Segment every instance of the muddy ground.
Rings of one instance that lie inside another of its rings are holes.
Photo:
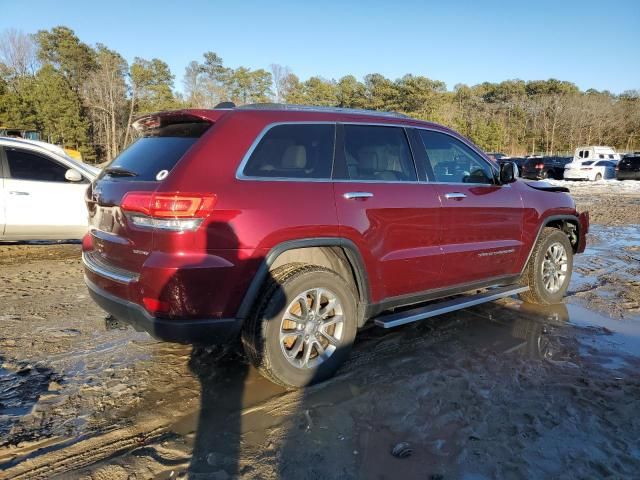
[[[105,323],[103,312],[91,302],[83,284],[78,245],[0,245],[0,478],[83,478],[90,479],[197,478],[401,478],[405,479],[572,478],[637,478],[640,471],[640,234],[639,208],[627,208],[629,199],[639,203],[640,195],[605,195],[599,202],[577,192],[578,205],[589,202],[595,221],[587,253],[576,258],[574,277],[565,304],[542,310],[508,299],[391,330],[371,328],[359,334],[350,362],[329,382],[296,392],[286,392],[259,377],[236,348],[197,348],[156,342],[145,334]],[[399,442],[408,442],[411,455],[401,459],[389,452]]]

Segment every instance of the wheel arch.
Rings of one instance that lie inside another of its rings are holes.
[[[285,263],[298,262],[322,266],[335,270],[348,281],[353,281],[357,292],[358,322],[359,328],[364,322],[364,314],[366,307],[370,302],[369,280],[363,259],[356,245],[350,240],[340,237],[328,237],[324,238],[309,238],[292,240],[283,242],[273,247],[266,256],[260,265],[245,294],[236,315],[239,319],[246,319],[249,315],[253,306],[270,271]]]
[[[534,240],[531,245],[528,255],[520,273],[524,273],[540,236],[545,227],[556,228],[564,232],[569,238],[574,254],[578,252],[579,240],[584,233],[580,231],[581,227],[579,217],[574,215],[552,215],[543,219],[539,227]]]

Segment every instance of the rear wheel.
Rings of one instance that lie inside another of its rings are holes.
[[[568,288],[572,272],[573,258],[573,251],[568,238],[565,233],[555,228],[546,227],[542,232],[533,250],[523,277],[523,284],[529,286],[529,291],[519,294],[522,300],[531,303],[546,305],[560,303]]]
[[[600,181],[602,179],[602,175],[599,173],[597,173],[595,177],[595,181]]]
[[[288,387],[301,387],[322,381],[332,376],[348,356],[356,334],[356,297],[352,286],[336,273],[323,267],[300,264],[288,264],[273,271],[252,314],[243,331],[242,340],[250,360],[263,375],[275,383]]]

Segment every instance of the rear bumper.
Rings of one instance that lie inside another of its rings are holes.
[[[619,171],[615,173],[618,180],[640,180],[640,172],[628,171]]]
[[[586,174],[583,174],[575,172],[569,172],[565,171],[564,174],[564,179],[567,180],[589,180],[590,177]]]
[[[234,318],[206,319],[190,319],[186,320],[174,319],[165,319],[152,316],[138,304],[119,298],[102,289],[85,277],[85,281],[92,299],[103,309],[118,319],[131,325],[138,331],[145,331],[155,338],[165,341],[179,343],[194,343],[205,344],[226,343],[238,336],[242,325],[242,320]]]

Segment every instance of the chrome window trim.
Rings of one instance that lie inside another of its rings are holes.
[[[356,125],[392,127],[401,128],[405,130],[409,128],[430,131],[447,135],[461,142],[475,153],[494,171],[493,165],[485,159],[483,154],[472,144],[465,139],[435,128],[397,123],[376,122],[332,121],[318,121],[290,120],[270,123],[266,125],[253,142],[243,157],[236,171],[235,178],[242,181],[254,181],[301,182],[324,183],[364,183],[387,184],[421,184],[444,185],[479,186],[492,187],[511,187],[510,184],[499,185],[501,184],[450,182],[422,181],[362,180],[323,178],[266,177],[244,175],[244,169],[254,150],[269,130],[277,126],[297,124],[310,125],[326,124],[333,125]],[[414,165],[416,169],[415,155],[413,157]],[[408,141],[410,150],[412,145]],[[334,152],[335,150],[335,139],[334,141]]]

